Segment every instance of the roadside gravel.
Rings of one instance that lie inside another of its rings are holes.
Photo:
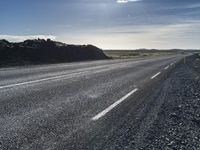
[[[200,149],[200,56],[196,55],[187,58],[185,64],[181,62],[167,80],[168,80],[164,86],[167,86],[168,91],[163,91],[163,94],[165,94],[165,100],[158,113],[157,118],[149,130],[146,137],[137,149],[151,149],[182,150],[180,149],[187,150],[196,150]]]

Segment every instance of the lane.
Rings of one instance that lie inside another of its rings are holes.
[[[93,60],[92,62],[78,63],[64,64],[60,64],[60,66],[56,65],[50,65],[48,66],[44,65],[36,67],[33,66],[29,68],[30,67],[20,67],[12,70],[8,70],[0,71],[0,86],[3,86],[11,84],[16,84],[24,82],[31,82],[35,80],[41,80],[47,78],[53,78],[57,76],[61,76],[73,73],[77,73],[86,71],[90,71],[109,68],[109,69],[126,65],[129,63],[134,64],[132,63],[143,65],[140,63],[144,63],[147,61],[150,63],[160,59],[169,59],[173,57],[166,57],[164,58],[159,58],[155,60],[155,59],[133,61],[131,60],[106,60],[94,62]]]
[[[12,87],[8,87],[0,90],[0,139],[5,149],[33,149],[37,147],[37,149],[61,149],[62,146],[69,149],[77,149],[81,141],[79,138],[89,135],[91,138],[86,138],[87,142],[83,140],[83,145],[93,138],[101,133],[100,129],[107,125],[98,126],[97,122],[90,119],[102,112],[103,115],[98,115],[103,118],[103,120],[109,116],[115,109],[119,109],[123,103],[128,103],[133,93],[133,89],[140,89],[151,81],[149,81],[151,76],[173,62],[177,62],[182,58],[178,57],[171,57],[159,59],[140,61],[127,61],[105,65],[106,67],[101,65],[91,69],[90,67],[80,68],[85,70],[78,71],[75,69],[78,74],[69,76],[66,73],[66,76],[55,80],[46,80],[45,82],[41,82],[19,85]],[[114,118],[119,115],[116,114],[112,116]],[[94,134],[86,134],[90,132]],[[70,70],[73,74],[73,69]],[[167,72],[163,72],[164,75]]]
[[[0,70],[0,78],[3,79],[9,79],[18,78],[20,77],[24,78],[31,75],[31,76],[43,74],[48,74],[61,73],[64,71],[74,71],[72,70],[87,68],[91,67],[95,67],[112,64],[129,61],[130,60],[124,60],[126,61],[120,60],[101,60],[99,61],[94,61],[84,62],[64,63],[58,64],[44,65],[26,66],[20,67],[16,67],[16,68],[12,70],[8,70],[3,68]]]
[[[81,74],[81,73],[85,73],[87,71],[83,72],[77,73],[72,73],[70,74],[57,76],[45,78],[36,80],[29,81],[23,82],[12,84],[1,86],[0,85],[0,89],[9,88],[13,87],[26,85],[29,84],[38,83],[46,81],[58,79],[67,77],[71,76],[75,76]]]

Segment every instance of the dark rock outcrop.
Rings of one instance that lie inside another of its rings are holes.
[[[11,43],[5,40],[0,40],[0,64],[5,66],[6,65],[19,65],[32,64],[53,63],[71,62],[76,61],[93,60],[108,59],[108,57],[104,54],[102,50],[92,45],[68,45],[64,43],[52,41],[50,40],[36,39],[38,40],[27,40],[23,42],[19,43]]]

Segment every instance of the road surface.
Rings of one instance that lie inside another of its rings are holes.
[[[127,123],[131,120],[131,126],[134,130],[133,134],[137,137],[134,142],[139,142],[142,129],[145,134],[145,130],[140,127],[147,126],[151,119],[148,106],[157,107],[152,105],[152,93],[155,93],[155,89],[159,88],[163,82],[173,70],[178,62],[182,59],[182,56],[172,56],[145,60],[109,60],[63,64],[34,66],[11,68],[5,68],[0,70],[0,149],[7,149],[11,150],[22,149],[65,149],[69,150],[90,149],[117,149],[117,147],[125,147],[129,141],[122,138],[123,134],[127,134],[128,128],[123,125]],[[137,133],[140,129],[140,134]]]

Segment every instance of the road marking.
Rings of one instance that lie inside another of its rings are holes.
[[[0,70],[1,71],[13,70],[17,68],[3,68],[1,69]]]
[[[70,76],[68,77],[72,76],[77,75],[88,72],[86,71],[83,72],[75,73],[64,75],[57,76],[46,78],[36,80],[23,82],[19,83],[18,83],[7,85],[0,86],[0,89],[8,88],[12,88],[12,87],[25,85],[30,84],[42,82],[56,79],[67,77]]]
[[[164,68],[166,71],[169,67],[169,65]]]
[[[171,66],[175,64],[173,63],[170,64]]]
[[[153,79],[157,77],[157,76],[161,74],[161,72],[158,72],[158,73],[151,77],[151,79]]]
[[[92,118],[93,121],[95,121],[106,115],[107,113],[113,109],[118,105],[129,97],[137,91],[138,91],[138,88],[136,88],[130,92],[120,99],[114,103],[104,110]]]

